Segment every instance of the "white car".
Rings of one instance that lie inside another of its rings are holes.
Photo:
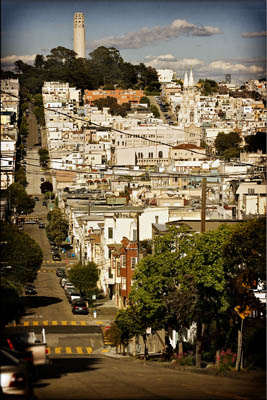
[[[22,397],[28,399],[32,398],[33,392],[32,386],[26,366],[18,359],[7,351],[3,349],[0,349],[0,367],[1,365],[0,373],[0,377],[2,392],[5,395],[24,396]]]

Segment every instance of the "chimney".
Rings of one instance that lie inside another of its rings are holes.
[[[158,223],[158,221],[159,217],[157,216],[155,216],[155,221],[157,225]]]

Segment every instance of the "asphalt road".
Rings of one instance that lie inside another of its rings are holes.
[[[242,379],[233,379],[186,372],[182,370],[173,369],[129,359],[114,359],[102,356],[91,355],[86,358],[61,358],[53,359],[51,364],[42,374],[42,380],[35,386],[35,393],[38,400],[86,400],[117,399],[168,400],[174,399],[187,400],[257,400],[265,400],[264,381],[264,376],[255,375]]]

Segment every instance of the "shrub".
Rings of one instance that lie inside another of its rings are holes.
[[[222,350],[218,356],[219,366],[218,370],[221,371],[225,371],[233,369],[235,365],[236,359],[237,354],[232,352],[230,349],[225,350],[227,351]]]

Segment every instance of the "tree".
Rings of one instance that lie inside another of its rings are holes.
[[[125,354],[125,349],[128,345],[130,339],[136,335],[145,335],[146,329],[147,328],[146,321],[141,314],[138,313],[134,306],[130,306],[125,309],[119,310],[116,316],[114,323],[117,329],[116,328],[115,332],[119,333],[119,344],[123,344],[123,354]]]
[[[26,117],[23,114],[19,129],[19,132],[21,136],[27,136],[28,134],[28,126]]]
[[[40,164],[44,167],[46,167],[49,160],[49,154],[47,149],[45,148],[40,148],[38,151],[38,152],[40,159]]]
[[[24,187],[26,187],[28,183],[26,178],[26,174],[22,166],[20,166],[20,167],[15,173],[15,181]]]
[[[79,263],[72,267],[68,272],[68,277],[74,285],[83,295],[90,296],[94,295],[98,291],[97,287],[97,283],[99,278],[99,272],[97,266],[94,262],[88,262],[88,264],[84,266]]]
[[[8,281],[21,284],[21,285],[29,281],[31,282],[35,279],[37,272],[41,265],[43,258],[42,250],[38,244],[27,234],[21,231],[14,225],[6,223],[1,223],[0,234],[0,241],[6,244],[0,245],[1,257],[1,262],[8,266],[13,266],[5,275]]]
[[[148,97],[144,96],[142,97],[141,98],[139,102],[141,104],[148,104],[146,105],[150,106],[150,101]]]
[[[248,152],[257,152],[258,150],[262,151],[263,154],[266,154],[266,141],[267,137],[266,132],[257,132],[256,135],[249,135],[245,137],[246,144],[245,149]]]
[[[52,183],[48,181],[43,181],[45,182],[42,182],[41,186],[40,184],[41,193],[44,194],[47,192],[51,192],[53,191],[53,187]]]
[[[155,118],[159,118],[160,116],[159,110],[158,109],[155,105],[151,105],[150,108],[150,109],[153,114]]]
[[[215,144],[216,150],[218,155],[223,156],[227,158],[231,157],[233,153],[235,157],[239,157],[240,151],[239,144],[240,144],[242,140],[237,132],[231,132],[228,134],[223,133],[225,132],[219,132],[215,140]]]
[[[19,183],[13,183],[8,187],[7,192],[7,196],[9,203],[10,207],[18,214],[22,213],[27,214],[32,212],[35,205],[35,203],[33,199],[29,196],[27,194],[24,187]]]
[[[59,208],[55,208],[55,209],[49,212],[47,216],[47,218],[49,222],[47,226],[46,227],[46,232],[48,239],[54,242],[59,246],[66,238],[68,234],[68,221],[63,217],[60,209]]]

